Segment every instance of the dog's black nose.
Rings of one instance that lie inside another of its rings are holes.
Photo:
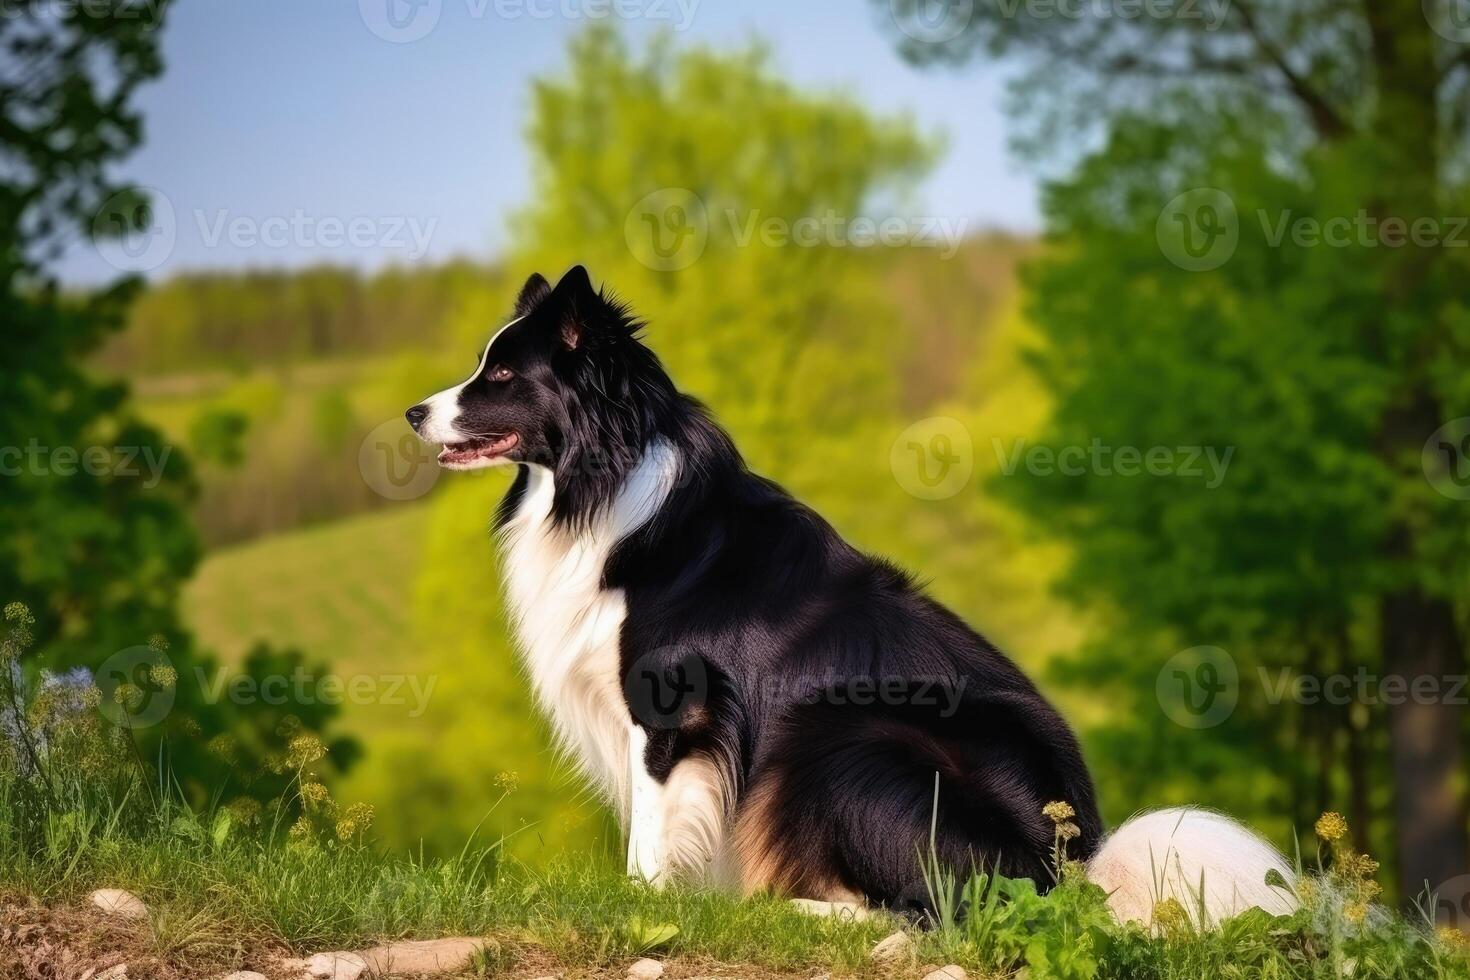
[[[423,405],[417,405],[405,411],[405,416],[408,422],[416,433],[421,427],[428,415],[428,409]]]

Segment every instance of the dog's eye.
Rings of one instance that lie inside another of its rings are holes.
[[[514,376],[514,372],[502,364],[497,364],[488,371],[488,376],[492,381],[499,382],[505,382],[511,380]]]

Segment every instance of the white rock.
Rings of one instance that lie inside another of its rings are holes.
[[[900,930],[879,941],[870,953],[870,957],[877,962],[892,962],[908,957],[912,951],[913,945],[912,940],[906,932]]]
[[[967,975],[965,970],[960,966],[951,964],[929,973],[923,980],[967,980]]]
[[[93,980],[127,980],[128,972],[126,964],[119,964],[93,976]]]
[[[135,895],[123,889],[100,889],[91,893],[89,900],[93,906],[108,914],[127,919],[144,919],[148,916],[147,906]]]
[[[657,980],[664,974],[664,967],[661,962],[648,958],[643,958],[632,964],[627,971],[627,977],[631,980]]]
[[[361,955],[351,952],[330,952],[312,955],[305,962],[305,976],[325,980],[356,980],[367,970],[367,963]]]
[[[359,980],[361,976],[386,977],[413,975],[452,974],[464,971],[477,954],[491,946],[491,941],[472,937],[452,937],[438,940],[397,942],[359,951],[342,951],[316,954],[304,960],[284,960],[281,967],[288,972],[304,971],[301,976],[315,980]]]
[[[477,954],[491,947],[492,942],[483,938],[469,937],[450,937],[435,940],[397,942],[363,951],[360,955],[366,962],[373,976],[390,976],[410,974],[458,973],[466,969]]]
[[[238,971],[222,978],[222,980],[270,980],[265,975],[252,971]]]

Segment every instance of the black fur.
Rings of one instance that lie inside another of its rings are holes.
[[[894,906],[923,904],[918,852],[927,848],[938,774],[937,847],[941,860],[966,868],[973,862],[1049,885],[1052,826],[1041,807],[1054,799],[1071,803],[1082,835],[1069,846],[1073,858],[1087,858],[1101,842],[1102,829],[1089,776],[1071,729],[1013,663],[957,617],[921,592],[906,573],[849,545],[816,513],[747,468],[732,441],[697,402],[677,391],[626,308],[596,292],[579,266],[552,289],[538,275],[526,284],[516,310],[524,316],[495,347],[523,383],[506,390],[467,389],[460,406],[489,433],[513,424],[522,437],[514,460],[542,462],[556,471],[555,519],[576,526],[607,507],[649,443],[661,438],[676,448],[683,465],[676,488],[656,517],[619,544],[604,571],[605,585],[626,591],[627,605],[621,652],[631,711],[650,733],[647,766],[661,780],[680,759],[697,752],[719,760],[737,789],[737,821],[757,824],[741,846],[760,847],[771,874],[753,883],[818,897],[842,888]],[[515,510],[525,483],[524,467],[499,511],[501,523]]]

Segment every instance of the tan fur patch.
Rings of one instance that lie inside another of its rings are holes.
[[[776,822],[775,805],[780,786],[768,779],[755,786],[742,803],[736,822],[734,837],[742,890],[747,894],[769,892],[788,897],[833,902],[861,901],[861,897],[839,880],[830,868],[816,868],[793,851]]]

